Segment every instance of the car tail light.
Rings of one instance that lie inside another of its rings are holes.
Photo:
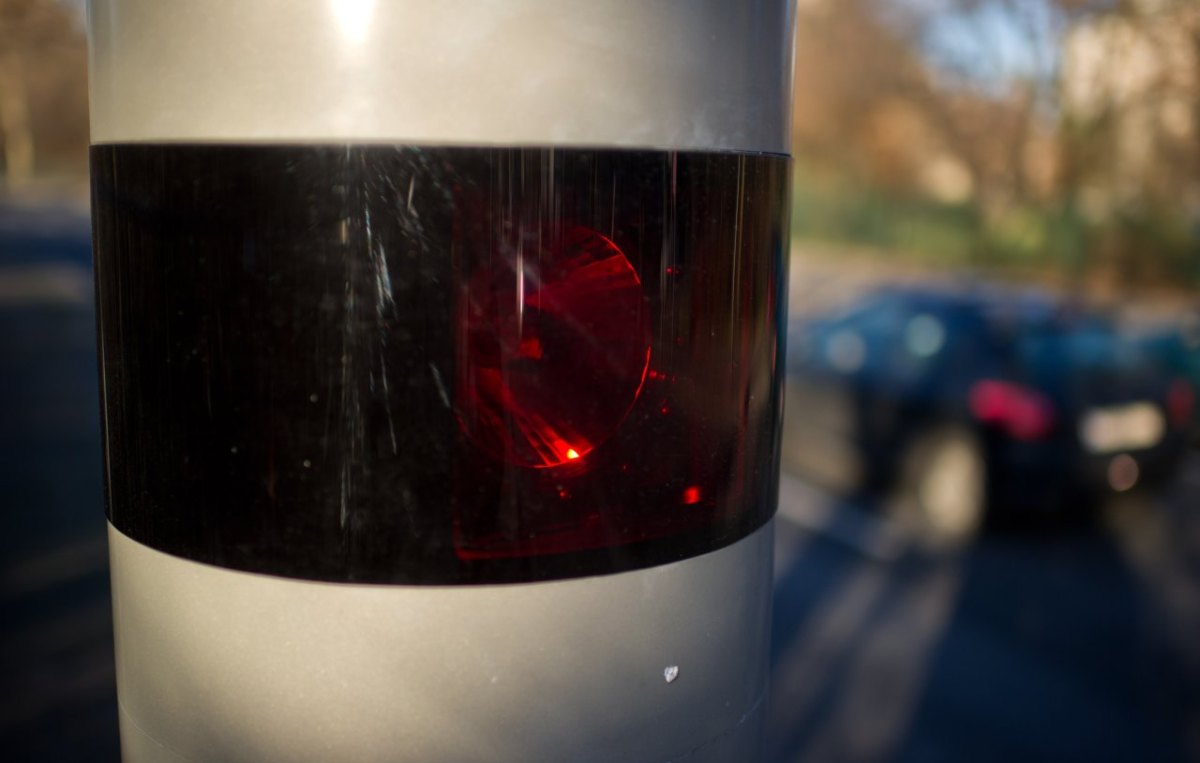
[[[1195,402],[1195,393],[1191,385],[1185,379],[1174,379],[1169,388],[1167,398],[1167,409],[1171,424],[1177,427],[1184,427],[1189,424],[1194,410]]]
[[[1008,435],[1021,440],[1037,440],[1046,437],[1053,429],[1055,422],[1054,407],[1050,400],[1040,392],[1015,383],[999,380],[981,380],[970,389],[969,398],[970,410],[977,420],[985,424],[997,426]]]

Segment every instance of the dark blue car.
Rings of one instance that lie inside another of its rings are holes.
[[[1142,339],[1144,347],[1158,359],[1168,371],[1190,387],[1193,396],[1200,394],[1200,312],[1187,313],[1177,324],[1158,328],[1147,333]],[[1190,438],[1193,444],[1200,445],[1200,406],[1193,406],[1190,427]]]
[[[872,293],[844,312],[791,326],[784,461],[786,467],[840,493],[867,491],[888,496],[886,505],[935,541],[958,542],[975,534],[989,508],[1036,511],[1085,505],[1101,493],[1160,483],[1170,477],[1184,452],[1193,408],[1193,388],[1171,375],[1143,346],[1126,339],[1105,315],[1075,309],[1051,297],[1018,295],[980,289],[957,291],[928,288],[889,288]]]

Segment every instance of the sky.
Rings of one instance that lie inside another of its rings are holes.
[[[923,53],[933,68],[952,78],[965,80],[986,90],[1002,91],[1015,80],[1035,78],[1043,80],[1054,76],[1058,63],[1058,38],[1062,24],[1047,3],[1036,0],[995,0],[978,2],[973,9],[961,10],[955,7],[963,4],[937,0],[909,0],[908,7],[917,11],[925,21],[921,40]]]

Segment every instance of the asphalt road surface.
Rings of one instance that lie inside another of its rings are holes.
[[[962,554],[933,556],[880,520],[870,508],[834,502],[795,479],[784,477],[778,526],[770,738],[771,761],[1200,761],[1200,503],[1200,486],[1192,476],[1161,497],[1132,496],[1098,508],[1095,516],[1071,524],[987,534]]]
[[[777,530],[773,673],[768,746],[770,761],[1200,761],[1200,457],[1195,457],[1164,496],[1129,496],[1074,524],[988,534],[962,553],[933,555],[885,521],[871,507],[834,500],[793,477],[784,478]],[[0,681],[0,746],[6,760],[100,761],[117,759],[116,705],[103,513],[94,344],[86,222],[59,214],[40,215],[0,210],[0,508],[5,530],[0,536]]]

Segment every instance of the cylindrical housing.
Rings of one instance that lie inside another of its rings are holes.
[[[93,200],[106,475],[123,754],[127,761],[746,760],[754,758],[765,703],[773,515],[776,503],[786,269],[791,13],[789,0],[255,0],[93,0],[89,6]]]

